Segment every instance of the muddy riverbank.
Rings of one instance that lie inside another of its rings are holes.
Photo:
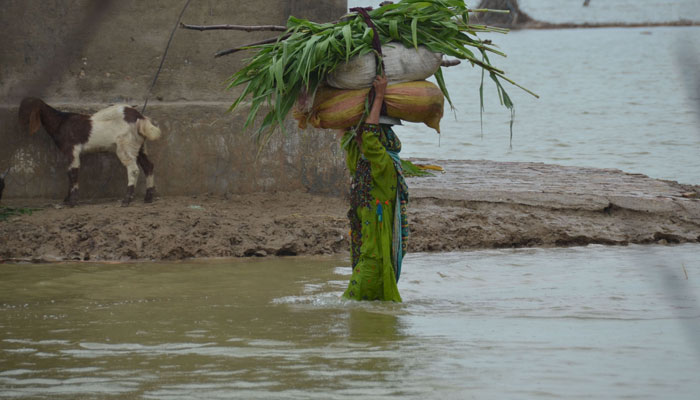
[[[411,192],[410,221],[412,231],[410,251],[416,252],[535,246],[542,247],[595,244],[700,242],[700,187],[653,179],[616,170],[558,166],[538,163],[510,163],[482,161],[413,160],[442,165],[446,172],[435,176],[408,179]],[[0,223],[0,261],[35,261],[91,260],[95,261],[172,260],[191,258],[308,255],[344,253],[348,248],[347,204],[344,199],[295,193],[263,193],[250,195],[163,197],[150,204],[136,202],[128,208],[120,208],[118,199],[84,203],[74,208],[67,208],[54,201],[8,199],[3,205],[41,208],[30,215],[14,216]]]

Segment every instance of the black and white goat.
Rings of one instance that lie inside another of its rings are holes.
[[[53,140],[61,152],[68,158],[69,164],[68,174],[69,180],[69,191],[64,201],[71,206],[76,205],[79,185],[78,180],[81,153],[107,151],[114,152],[127,170],[128,186],[122,205],[127,206],[133,200],[135,187],[139,173],[139,166],[143,169],[146,179],[146,189],[145,202],[152,202],[155,190],[153,172],[154,167],[146,155],[145,140],[157,140],[161,134],[160,129],[138,111],[126,105],[116,105],[108,107],[90,115],[57,111],[38,98],[25,98],[21,103],[19,110],[19,124],[33,135],[42,125]]]

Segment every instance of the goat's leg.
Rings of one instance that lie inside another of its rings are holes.
[[[72,207],[76,205],[78,196],[79,185],[78,181],[80,164],[80,152],[77,147],[73,149],[72,158],[68,171],[69,187],[68,193],[63,202],[67,204]]]
[[[128,206],[134,198],[134,190],[138,179],[139,171],[137,163],[133,160],[132,162],[126,165],[128,182],[126,194],[122,202],[122,206]]]
[[[136,151],[132,152],[128,151],[128,149],[123,147],[118,147],[116,153],[118,157],[127,170],[127,179],[128,181],[126,194],[122,202],[122,206],[128,206],[134,197],[134,191],[139,175],[139,170],[135,156]]]
[[[146,177],[146,192],[144,200],[145,203],[152,203],[155,191],[153,170],[154,166],[152,162],[148,159],[146,151],[144,146],[142,146],[139,151],[137,162],[143,171]]]

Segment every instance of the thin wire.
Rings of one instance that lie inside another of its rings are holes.
[[[159,75],[163,66],[165,60],[174,35],[180,24],[181,19],[189,5],[191,0],[187,0],[179,16],[171,33],[160,62],[160,64],[157,70],[152,83],[148,90],[141,113],[144,114],[147,106],[150,95],[157,81]]]

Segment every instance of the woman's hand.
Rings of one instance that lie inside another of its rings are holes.
[[[374,81],[373,82],[373,86],[375,89],[375,93],[377,97],[379,97],[383,98],[386,92],[386,89],[388,84],[388,80],[385,75],[380,75],[382,76],[376,76]]]
[[[380,75],[382,76],[377,76],[373,82],[373,86],[375,90],[375,96],[368,116],[365,121],[365,123],[372,124],[378,124],[382,106],[387,87],[388,81],[385,75]]]

